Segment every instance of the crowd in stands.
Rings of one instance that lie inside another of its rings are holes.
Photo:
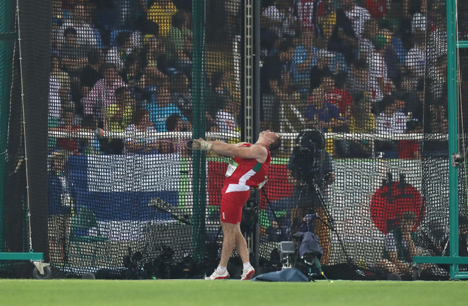
[[[264,127],[283,132],[298,132],[305,128],[315,128],[327,132],[371,133],[388,134],[417,133],[447,133],[447,47],[446,10],[445,1],[437,0],[277,0],[273,1],[262,1],[263,7],[261,18],[261,42],[263,67],[261,77]],[[412,158],[421,157],[418,141],[409,141],[376,143],[376,151],[387,152],[387,157]],[[334,155],[344,157],[370,157],[370,148],[367,140],[335,141],[332,151]]]
[[[49,138],[49,151],[65,150],[72,154],[168,153],[174,150],[174,146],[167,138],[161,141],[148,135],[161,132],[191,131],[193,122],[192,81],[193,39],[192,0],[53,0],[53,13],[51,43],[51,61],[49,107],[49,131],[69,132],[69,138]],[[208,73],[204,93],[206,105],[206,131],[229,133],[238,131],[237,119],[239,106],[228,88],[224,70]],[[78,131],[94,132],[98,128],[111,132],[120,133],[121,137],[97,139],[75,137]],[[239,14],[240,7],[225,4],[221,9],[231,18]]]
[[[260,25],[262,117],[261,127],[281,132],[298,132],[305,128],[315,128],[330,132],[397,134],[402,133],[447,133],[447,51],[445,1],[439,0],[262,0]],[[110,132],[150,131],[156,132],[191,131],[193,122],[192,80],[193,40],[192,0],[53,0],[52,45],[50,82],[49,123],[50,130],[70,131],[103,129]],[[205,98],[206,131],[232,132],[239,131],[239,103],[230,91],[223,70],[207,75]],[[126,152],[165,152],[169,146],[147,140],[122,137],[114,139],[57,141],[51,138],[49,145],[52,152],[58,147],[77,153],[91,153],[120,154]],[[206,0],[210,8],[221,8],[222,13],[210,15],[213,20],[223,19],[224,34],[240,24],[241,0],[217,1]],[[335,141],[333,154],[345,157],[369,157],[370,147],[367,140]],[[418,158],[418,142],[383,144],[377,151],[395,151],[400,158]],[[217,33],[221,30],[207,27],[207,34]],[[232,40],[232,35],[222,35],[225,39]],[[146,144],[136,146],[137,141]]]

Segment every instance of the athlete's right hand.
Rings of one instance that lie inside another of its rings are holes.
[[[200,138],[201,139],[195,140],[193,140],[192,146],[192,150],[210,151],[212,144]]]

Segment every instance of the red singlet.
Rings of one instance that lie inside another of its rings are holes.
[[[221,213],[221,222],[236,224],[242,220],[242,209],[250,195],[250,187],[262,188],[267,180],[267,175],[271,159],[270,153],[267,148],[268,155],[266,160],[264,163],[260,163],[255,159],[246,159],[238,157],[234,157],[227,169],[226,176],[222,190]],[[252,144],[244,144],[240,147],[250,147]]]

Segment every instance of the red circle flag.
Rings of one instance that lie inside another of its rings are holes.
[[[399,220],[403,213],[407,211],[411,211],[415,213],[417,217],[417,222],[413,231],[420,225],[423,219],[425,210],[422,198],[417,189],[410,184],[397,182],[391,182],[380,187],[373,196],[370,207],[371,217],[375,225],[384,235],[394,228],[399,224]]]

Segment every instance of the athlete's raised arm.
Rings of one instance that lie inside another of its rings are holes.
[[[194,141],[192,147],[193,150],[212,151],[222,155],[229,156],[235,156],[247,159],[255,159],[260,162],[264,162],[268,155],[266,148],[260,145],[252,145],[248,147],[244,147],[237,144],[230,144],[219,141],[206,141],[201,138]]]

